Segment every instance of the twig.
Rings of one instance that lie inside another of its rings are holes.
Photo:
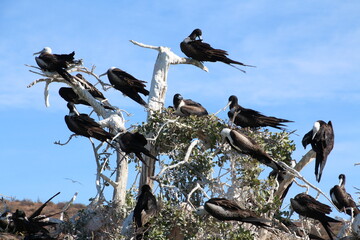
[[[60,139],[59,141],[56,141],[53,143],[59,145],[63,146],[69,143],[72,138],[72,137],[76,136],[74,137],[78,136],[75,134],[71,134],[73,135],[70,135],[69,139],[64,143],[60,143]]]
[[[175,168],[188,162],[189,160],[190,155],[192,150],[199,142],[199,140],[197,139],[190,144],[185,155],[184,160],[172,165],[164,167],[155,177],[152,177],[152,179],[157,179],[166,171]]]

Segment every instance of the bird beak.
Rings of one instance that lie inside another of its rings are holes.
[[[42,51],[41,51],[34,53],[33,56],[37,55],[42,53]]]
[[[99,78],[107,74],[107,72],[104,73],[100,75],[99,74]]]

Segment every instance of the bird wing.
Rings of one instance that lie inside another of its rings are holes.
[[[308,209],[313,212],[317,212],[321,213],[328,214],[332,212],[331,207],[316,200],[316,199],[309,195],[303,195],[307,196],[297,200],[301,200],[299,202],[304,205],[307,206]]]
[[[144,88],[147,86],[144,84],[148,82],[140,80],[139,80],[135,78],[135,77],[128,73],[119,69],[114,69],[113,72],[116,75],[121,79],[127,83],[129,85],[136,88]]]
[[[211,198],[213,199],[209,199],[207,202],[215,205],[220,206],[227,210],[242,210],[239,205],[235,202],[224,198]]]
[[[302,144],[305,149],[307,145],[311,143],[313,132],[311,129],[309,132],[305,134],[302,140]]]

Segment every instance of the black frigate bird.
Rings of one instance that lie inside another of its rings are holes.
[[[67,72],[67,68],[68,68],[75,65],[80,63],[82,61],[80,60],[74,60],[75,51],[71,52],[73,53],[67,54],[52,54],[52,51],[50,47],[45,47],[44,49],[39,52],[33,54],[35,55],[40,54],[38,57],[35,57],[36,62],[41,69],[42,71],[56,72],[62,77],[66,80],[71,83],[72,81],[72,76]]]
[[[230,200],[223,198],[210,198],[204,205],[204,209],[212,216],[222,221],[226,221],[233,220],[243,222],[250,223],[256,226],[263,227],[270,227],[269,222],[272,221],[257,216],[255,212],[241,208],[235,201]]]
[[[65,115],[65,121],[69,129],[70,130],[76,134],[79,135],[90,138],[94,138],[102,142],[106,141],[106,142],[110,143],[109,141],[113,140],[114,135],[106,131],[92,118],[89,115],[85,114],[80,114],[75,107],[74,103],[70,102],[66,105],[69,109],[69,115]]]
[[[194,115],[199,116],[208,115],[208,113],[207,111],[201,104],[194,101],[190,99],[183,99],[183,97],[179,94],[178,93],[174,95],[173,99],[173,103],[175,111],[175,114],[179,116],[185,116]]]
[[[137,132],[133,133],[129,132],[127,132],[119,136],[118,141],[120,145],[121,150],[125,152],[126,154],[133,153],[137,156],[139,160],[143,162],[146,166],[146,163],[141,154],[142,153],[149,157],[154,159],[157,160],[157,158],[151,154],[149,150],[144,147],[147,143],[147,142],[146,138],[141,134]]]
[[[48,216],[40,215],[42,211],[49,202],[61,192],[59,192],[53,196],[38,208],[30,217],[26,217],[25,212],[21,210],[17,209],[12,215],[12,219],[14,223],[15,229],[18,232],[22,232],[30,234],[35,234],[39,232],[41,232],[45,234],[49,232],[48,231],[44,226],[53,225],[57,223],[42,221],[45,219],[51,216]],[[56,214],[58,214],[57,213],[50,215],[52,216]]]
[[[344,212],[349,215],[355,217],[358,213],[359,215],[360,211],[357,206],[355,202],[349,193],[346,192],[345,185],[346,178],[344,174],[340,174],[339,177],[339,184],[330,189],[330,193],[331,199],[335,206],[342,212]]]
[[[273,178],[277,180],[278,186],[284,181],[287,177],[289,173],[285,171],[282,171],[272,170],[269,174],[268,178]],[[293,183],[293,181],[291,181],[283,192],[279,199],[282,201],[284,200],[287,194]],[[296,166],[296,162],[293,158],[290,163],[290,167],[294,168]],[[274,194],[277,190],[279,189],[274,189]]]
[[[316,181],[320,182],[323,170],[325,166],[328,156],[332,150],[334,145],[334,133],[332,124],[331,120],[327,123],[321,120],[319,120],[314,123],[312,130],[305,134],[302,140],[302,144],[305,149],[308,144],[311,144],[312,148],[316,153],[315,171]]]
[[[268,154],[251,138],[243,134],[238,131],[227,128],[224,128],[221,132],[221,134],[227,141],[231,146],[234,149],[238,152],[244,154],[250,155],[251,157],[256,159],[260,162],[270,167],[276,171],[284,171],[284,169]]]
[[[129,97],[138,103],[146,107],[147,106],[146,102],[142,99],[139,93],[143,94],[145,96],[149,96],[149,92],[146,88],[145,90],[146,84],[145,86],[146,81],[139,80],[134,77],[126,72],[118,68],[112,67],[111,66],[106,73],[99,75],[102,76],[106,74],[107,74],[109,81],[114,88],[122,92],[124,95]]]
[[[247,127],[254,128],[263,127],[267,127],[267,126],[283,130],[286,130],[283,128],[287,126],[283,123],[294,122],[289,120],[278,118],[271,116],[266,116],[257,111],[248,108],[244,108],[238,104],[238,98],[234,95],[229,96],[229,107],[230,111],[228,112],[228,116],[230,120],[236,125],[244,128]]]
[[[135,223],[137,232],[136,239],[141,239],[143,238],[143,234],[145,231],[144,227],[145,227],[152,217],[156,216],[158,211],[158,207],[157,202],[155,197],[152,193],[152,191],[149,185],[145,184],[141,187],[141,192],[138,198],[137,203],[134,209],[134,212],[133,219]]]
[[[192,33],[181,42],[180,45],[181,50],[186,56],[201,62],[206,61],[211,62],[215,62],[219,61],[225,63],[234,67],[238,69],[243,72],[245,71],[236,67],[231,64],[237,64],[242,66],[253,67],[253,66],[242,63],[231,59],[226,56],[228,55],[227,51],[219,49],[215,49],[208,44],[202,41],[202,31],[199,29],[195,29]]]
[[[71,87],[61,87],[59,90],[59,94],[64,100],[68,102],[72,102],[75,104],[82,104],[87,106],[91,105],[86,101],[81,98],[80,97]],[[106,100],[105,96],[94,86],[84,78],[81,74],[77,74],[76,76],[80,81],[84,88],[96,99],[102,102]],[[110,106],[103,105],[103,107],[107,109],[114,110],[114,108]]]
[[[323,226],[330,238],[332,240],[333,238],[334,233],[331,231],[329,222],[342,222],[325,215],[331,213],[331,207],[318,201],[308,194],[302,193],[295,195],[295,198],[291,198],[290,200],[292,209],[300,215],[306,217],[312,218],[318,220]]]

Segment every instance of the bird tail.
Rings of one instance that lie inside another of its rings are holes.
[[[321,223],[323,226],[328,235],[330,240],[333,240],[333,236],[335,236],[334,232],[332,231],[328,222],[326,221],[321,221]],[[333,220],[337,221],[338,223],[338,220],[332,219]]]
[[[59,68],[56,70],[59,75],[63,78],[70,83],[73,83],[74,82],[73,79],[72,75],[64,69],[63,68]]]
[[[316,179],[319,183],[320,181],[322,176],[322,172],[325,166],[327,160],[327,156],[323,153],[318,153],[316,154],[315,171]]]

